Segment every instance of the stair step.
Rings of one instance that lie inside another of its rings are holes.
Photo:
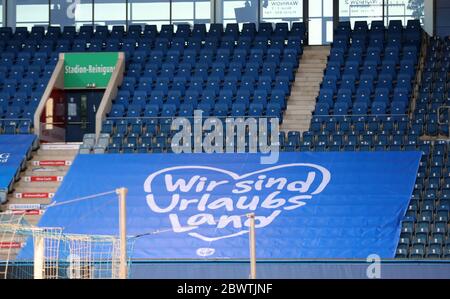
[[[293,100],[293,101],[298,100],[303,100],[310,101],[318,96],[319,93],[318,92],[310,91],[303,91],[305,92],[299,91],[295,91],[291,96]]]
[[[319,55],[313,54],[315,55],[308,54],[301,57],[303,62],[300,62],[300,65],[305,64],[310,64],[314,62],[316,62],[320,64],[326,64],[326,63],[328,60],[328,55]]]
[[[35,166],[51,166],[55,167],[60,166],[69,166],[72,164],[72,160],[65,160],[67,159],[61,160],[53,160],[47,159],[49,160],[33,160],[32,163]]]
[[[285,115],[285,119],[288,118],[289,118],[286,123],[294,122],[304,122],[309,124],[310,120],[309,119],[309,115],[305,113],[301,114],[290,113]],[[285,121],[286,120],[283,120],[283,124]],[[311,113],[310,111],[309,113]]]
[[[304,73],[298,72],[296,74],[296,80],[293,82],[294,84],[300,82],[307,82],[312,84],[310,85],[318,86],[320,85],[323,77],[323,71],[319,71],[321,72],[302,72]]]
[[[33,183],[43,183],[56,182],[60,182],[63,180],[63,176],[44,176],[40,175],[42,176],[23,176],[22,178],[24,182]]]
[[[60,183],[59,181],[43,182],[25,182],[24,180],[20,180],[14,187],[16,191],[25,192],[55,192],[55,190],[59,187]]]
[[[319,85],[315,85],[309,84],[309,86],[305,86],[305,85],[302,86],[297,83],[292,85],[291,93],[308,92],[318,92],[320,91],[320,87]],[[304,83],[308,83],[310,82],[306,82]]]
[[[82,143],[83,142],[76,142],[60,143],[57,142],[53,143],[42,143],[40,149],[44,150],[57,151],[77,151]]]
[[[308,91],[305,91],[300,88],[301,89],[296,89],[291,91],[291,97],[296,98],[307,98],[308,102],[309,101],[313,98],[317,98],[316,97],[319,93],[319,91],[316,92],[312,90]]]
[[[304,80],[306,81],[301,80],[303,81],[295,81],[292,86],[298,87],[309,88],[319,89],[320,87],[320,83],[316,84],[312,84],[312,83],[313,82]]]
[[[292,90],[291,93],[291,97],[298,97],[298,98],[302,97],[307,96],[308,100],[311,100],[313,96],[315,100],[315,96],[318,95],[318,92],[314,92],[313,90],[307,91],[296,90]]]
[[[296,85],[292,87],[291,93],[294,92],[298,93],[303,92],[317,92],[317,94],[320,90],[320,87],[318,86],[302,86]]]
[[[300,67],[307,65],[316,66],[322,66],[327,64],[328,60],[326,57],[319,57],[315,56],[313,57],[302,57],[302,59],[300,63],[299,62]]]
[[[58,159],[56,160],[65,159],[61,157],[72,157],[72,159],[77,155],[78,151],[78,149],[44,149],[40,148],[37,152],[37,156],[35,157],[47,157],[44,159]],[[54,158],[57,156],[59,158]],[[38,158],[41,159],[43,158]]]
[[[298,71],[296,74],[296,78],[301,79],[304,78],[311,78],[319,80],[317,83],[319,86],[321,82],[323,77],[323,69],[311,69],[307,70],[305,69],[301,71]],[[296,80],[297,83],[297,79]]]
[[[45,198],[16,198],[12,196],[8,197],[8,204],[49,204],[52,200],[53,202],[53,197],[55,193],[52,192],[53,196]],[[34,193],[38,193],[40,192],[36,192]],[[42,192],[40,193],[44,193],[46,192]]]
[[[20,199],[48,199],[53,198],[53,197],[55,193],[51,192],[14,192],[13,194],[13,198]]]
[[[310,69],[305,68],[301,68],[301,69],[297,71],[297,74],[314,75],[318,75],[322,76],[323,74],[324,68],[308,68]]]
[[[320,86],[322,79],[322,74],[321,74],[314,77],[306,75],[297,75],[296,80],[293,84],[294,87],[297,83],[303,82],[301,83],[307,83],[311,86]]]
[[[297,87],[300,90],[308,91],[311,90],[319,90],[320,88],[320,84],[313,84],[312,82],[308,81],[303,82],[303,81],[297,81],[293,83],[292,86],[293,89]]]
[[[306,46],[304,49],[296,74],[295,80],[292,86],[291,93],[287,103],[287,107],[282,125],[281,126],[281,130],[286,131],[300,131],[302,132],[308,130],[312,116],[312,112],[315,108],[316,100],[320,90],[320,86],[327,63],[330,52],[330,46]]]
[[[314,96],[318,94],[320,90],[320,88],[318,87],[313,87],[309,88],[297,86],[294,86],[292,90],[291,91],[291,95],[295,95],[300,96],[303,94],[304,95],[309,97],[307,98],[311,98],[311,96]]]
[[[297,131],[301,133],[306,132],[304,131],[308,131],[307,129],[299,128],[286,128],[281,130],[284,132],[285,132],[286,135],[289,131]]]
[[[301,110],[310,109],[315,107],[313,103],[308,102],[304,102],[296,101],[298,102],[293,101],[289,101],[288,106],[287,104],[287,109],[297,110]]]
[[[314,93],[310,92],[312,93],[298,93],[294,95],[289,98],[289,102],[298,103],[311,103],[314,101],[315,104],[315,100],[318,94],[319,93]],[[291,100],[292,97],[292,102]]]
[[[298,127],[304,127],[309,128],[309,125],[310,121],[304,120],[298,120],[292,119],[288,122],[283,121],[283,127],[289,127],[293,125],[294,125]]]
[[[303,132],[308,131],[308,127],[303,127],[300,125],[290,125],[292,126],[287,126],[282,128],[281,130],[286,132],[291,131],[298,131]]]
[[[29,163],[27,163],[27,171],[34,171],[39,173],[56,172],[56,171],[61,172],[67,172],[70,167],[71,166],[39,166],[34,164],[33,161],[29,161]]]
[[[289,128],[285,128],[281,130],[283,131],[287,134],[290,131],[297,131],[301,133],[306,132],[304,131],[308,131],[308,129],[299,127],[294,127],[296,128],[292,127],[292,129],[290,126]]]
[[[315,107],[314,103],[312,103],[309,101],[289,101],[287,106],[289,110],[290,109],[300,109],[313,108]]]
[[[26,170],[21,173],[21,179],[13,185],[14,192],[8,195],[7,203],[2,206],[2,210],[8,210],[13,213],[24,213],[24,209],[35,208],[26,212],[25,219],[31,224],[37,224],[43,214],[42,205],[47,205],[51,203],[55,194],[72,163],[78,153],[79,143],[67,144],[41,144],[40,148],[35,153],[34,151],[32,160],[28,161]]]
[[[2,209],[3,211],[14,210],[21,210],[27,209],[27,210],[31,209],[36,210],[43,209],[42,205],[46,206],[53,202],[52,198],[43,199],[45,198],[33,199],[21,199],[13,198],[9,197],[7,201],[3,206],[2,204]],[[30,207],[25,206],[30,204]]]
[[[324,72],[322,71],[326,68],[326,64],[321,64],[316,63],[312,64],[304,64],[300,65],[300,66],[297,72],[301,72],[307,70],[309,70],[319,72]]]
[[[299,131],[308,131],[309,127],[309,126],[302,124],[298,124],[299,123],[295,124],[287,124],[281,127],[283,128],[280,129],[284,130]]]
[[[288,121],[283,121],[283,126],[297,125],[309,127],[310,121],[311,120],[305,119],[291,119]]]
[[[309,124],[298,122],[289,122],[291,123],[287,123],[281,127],[286,128],[287,128],[295,130],[304,129],[308,130],[309,128]]]
[[[310,116],[312,111],[313,111],[313,108],[300,108],[296,109],[291,109],[290,111],[286,110],[286,115],[298,116],[301,115],[302,117],[307,116],[309,117]]]
[[[50,176],[64,176],[67,174],[67,170],[63,170],[59,169],[50,168],[32,167],[34,168],[27,168],[23,174],[25,176],[39,176],[43,175]]]
[[[314,100],[311,99],[315,99],[317,97],[318,93],[314,93],[310,92],[312,93],[298,93],[290,97],[292,97],[292,102],[306,102],[310,103]],[[291,99],[291,98],[289,99],[290,101]]]
[[[294,109],[286,110],[285,115],[288,116],[298,117],[303,116],[309,116],[313,110],[310,108],[305,108],[301,109]]]
[[[314,48],[308,49],[305,48],[303,51],[302,58],[304,54],[308,54],[323,55],[321,56],[329,54],[330,50],[331,49],[323,49],[319,48],[315,49]]]
[[[297,94],[304,93],[308,95],[312,95],[317,94],[319,93],[320,89],[319,87],[314,87],[298,86],[294,86],[298,88],[296,88],[291,90],[291,95],[292,93]]]
[[[25,213],[29,211],[35,211],[30,214],[36,215],[41,213],[39,211],[43,210],[45,204],[41,203],[34,202],[28,203],[29,202],[25,202],[21,203],[12,203],[8,204],[8,210],[12,211],[16,213],[20,213],[21,210],[24,214]]]
[[[298,70],[300,70],[302,67],[307,66],[313,68],[322,68],[326,67],[328,61],[326,60],[328,59],[320,59],[314,57],[310,58],[304,58],[310,61],[306,61],[300,62]]]
[[[287,119],[283,120],[283,124],[290,124],[295,123],[299,124],[297,123],[308,124],[309,126],[310,120],[309,118],[294,119],[296,118],[289,118],[291,119]]]
[[[300,82],[293,84],[292,87],[291,92],[307,92],[318,91],[320,90],[320,86],[319,85],[307,84],[311,82],[303,82],[302,86],[301,84],[300,86]]]
[[[303,94],[302,92],[298,91],[291,91],[291,96],[289,98],[289,102],[292,98],[292,100],[305,100],[309,102],[313,101],[312,100],[312,94]],[[314,98],[315,100],[315,97]]]

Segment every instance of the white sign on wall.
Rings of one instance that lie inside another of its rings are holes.
[[[301,18],[303,13],[302,10],[302,0],[267,0],[267,5],[263,9],[263,18]]]

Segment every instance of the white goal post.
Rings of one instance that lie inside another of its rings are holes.
[[[249,241],[250,261],[250,279],[256,279],[256,245],[255,224],[255,215],[254,213],[250,213],[246,215],[249,219]]]
[[[119,196],[119,225],[120,247],[120,260],[119,279],[125,279],[128,277],[127,254],[127,239],[126,218],[127,220],[126,213],[126,197],[128,190],[127,188],[120,188],[115,191]]]
[[[0,260],[4,261],[3,267],[0,267],[0,278],[18,278],[51,279],[65,278],[74,279],[127,279],[129,274],[130,258],[129,253],[132,249],[136,240],[140,237],[174,231],[173,229],[159,230],[134,236],[127,236],[127,222],[126,199],[128,190],[122,187],[112,191],[63,202],[55,203],[49,207],[68,204],[81,200],[91,199],[108,194],[115,194],[118,198],[118,218],[119,235],[96,235],[65,233],[62,227],[38,227],[27,223],[24,219],[24,214],[6,213],[0,213],[0,244],[12,244],[15,246],[5,247],[0,246]],[[239,216],[248,218],[248,232],[250,269],[249,274],[249,279],[256,279],[256,258],[255,213],[249,213]],[[33,246],[27,249],[24,256],[30,256],[29,260],[18,260],[17,256],[25,243],[32,241]],[[32,265],[24,268],[22,262],[26,261]],[[23,246],[18,246],[19,242]]]
[[[0,244],[25,244],[27,240],[32,241],[32,267],[32,271],[26,270],[18,270],[17,264],[21,262],[16,259],[22,246],[1,247],[0,252],[1,258],[6,262],[0,273],[4,278],[12,277],[17,278],[52,279],[62,278],[91,279],[101,278],[112,279],[117,278],[124,279],[128,278],[129,257],[127,253],[133,245],[133,238],[127,238],[126,223],[126,202],[127,188],[120,188],[108,193],[116,193],[118,197],[119,209],[119,236],[103,235],[91,235],[64,233],[62,228],[52,227],[38,227],[25,222],[23,214],[17,215],[10,212],[0,214]],[[52,206],[67,204],[65,201]],[[15,271],[21,273],[11,273]]]

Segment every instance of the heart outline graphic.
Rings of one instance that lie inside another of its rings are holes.
[[[220,168],[208,166],[191,165],[177,166],[170,167],[161,169],[149,175],[144,183],[144,191],[148,193],[147,198],[147,203],[150,207],[149,200],[153,200],[152,188],[151,185],[154,179],[161,174],[175,170],[188,169],[200,169],[214,171],[228,175],[236,181],[258,174],[280,169],[291,167],[310,167],[319,170],[322,174],[322,180],[318,187],[313,192],[309,193],[313,196],[322,192],[328,184],[331,179],[331,174],[329,170],[322,166],[310,163],[292,163],[288,164],[283,164],[269,167],[240,175],[232,171]],[[200,239],[204,241],[211,242],[219,240],[238,236],[247,233],[249,230],[241,230],[239,232],[214,238],[205,236],[195,232],[187,233],[192,237]],[[282,212],[278,210],[278,214],[274,217],[276,217]],[[199,226],[194,226],[195,230]]]

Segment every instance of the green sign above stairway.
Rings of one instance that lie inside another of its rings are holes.
[[[116,65],[119,56],[117,52],[104,52],[100,53],[64,53],[64,89],[81,89],[88,88],[97,89],[106,88]]]

